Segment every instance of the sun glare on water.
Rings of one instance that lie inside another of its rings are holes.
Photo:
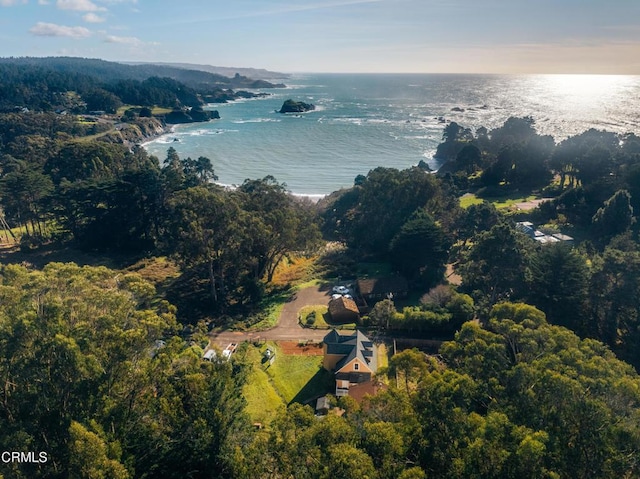
[[[593,75],[565,74],[563,75],[544,75],[539,77],[543,87],[547,89],[550,96],[555,97],[558,101],[562,101],[568,103],[580,103],[584,105],[606,101],[610,98],[618,95],[634,83],[634,77],[622,75]]]

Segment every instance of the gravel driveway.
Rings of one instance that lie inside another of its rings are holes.
[[[301,327],[298,323],[298,313],[304,306],[328,304],[330,296],[330,288],[327,284],[305,288],[295,293],[291,300],[284,305],[276,326],[268,330],[256,332],[231,332],[227,331],[210,334],[211,342],[223,347],[232,342],[236,342],[260,340],[293,341],[309,341],[320,342],[329,331],[320,329],[316,330]]]

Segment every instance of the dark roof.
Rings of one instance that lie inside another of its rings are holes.
[[[354,300],[352,299],[343,297],[337,298],[330,301],[328,307],[329,313],[333,316],[340,313],[349,312],[359,314],[358,308]]]
[[[363,279],[359,279],[357,283],[360,294],[364,295],[377,294],[382,294],[406,292],[408,289],[408,284],[405,278],[398,276],[392,276],[388,277],[373,278]]]
[[[336,370],[340,369],[346,364],[356,358],[368,366],[373,372],[377,372],[377,359],[373,342],[368,339],[362,332],[358,331],[350,335],[341,335],[333,328],[325,337],[323,341],[327,346],[327,354],[346,355],[336,364]]]

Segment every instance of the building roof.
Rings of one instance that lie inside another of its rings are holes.
[[[546,244],[555,243],[561,241],[566,241],[568,242],[573,241],[573,238],[567,235],[559,233],[548,235],[541,231],[535,229],[533,223],[529,222],[516,222],[516,230],[525,234],[526,234],[536,241],[542,244]]]
[[[555,239],[556,238],[561,241],[572,241],[575,239],[572,237],[561,233],[557,233],[552,235]]]
[[[517,222],[516,225],[516,230],[529,236],[533,237],[535,234],[535,229],[533,225],[533,223],[527,221],[525,222]]]
[[[340,370],[346,364],[357,358],[361,362],[366,365],[374,374],[377,370],[377,358],[374,343],[359,330],[350,335],[340,335],[334,328],[327,334],[323,340],[327,347],[326,354],[345,355],[336,365],[336,371]]]
[[[330,405],[329,400],[326,396],[319,397],[316,402],[316,411],[323,410],[328,410],[330,409]]]
[[[408,289],[408,284],[405,278],[398,276],[391,276],[390,277],[386,277],[359,279],[357,282],[358,289],[361,295],[380,294],[385,295],[389,293],[393,293],[406,292]]]
[[[349,391],[349,396],[356,400],[359,404],[363,400],[365,395],[375,396],[379,392],[387,390],[388,388],[385,384],[379,381],[374,379],[363,383],[358,383],[350,386]]]
[[[342,295],[340,298],[332,299],[329,303],[328,308],[329,312],[332,316],[343,313],[347,312],[352,313],[359,314],[359,310],[354,300],[350,298],[346,298]]]

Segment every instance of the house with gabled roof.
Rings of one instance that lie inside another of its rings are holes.
[[[347,335],[340,334],[334,329],[325,336],[323,343],[324,358],[323,363],[324,368],[334,372],[336,381],[336,396],[343,396],[348,394],[350,385],[370,381],[377,371],[377,348],[373,342],[359,330]]]

